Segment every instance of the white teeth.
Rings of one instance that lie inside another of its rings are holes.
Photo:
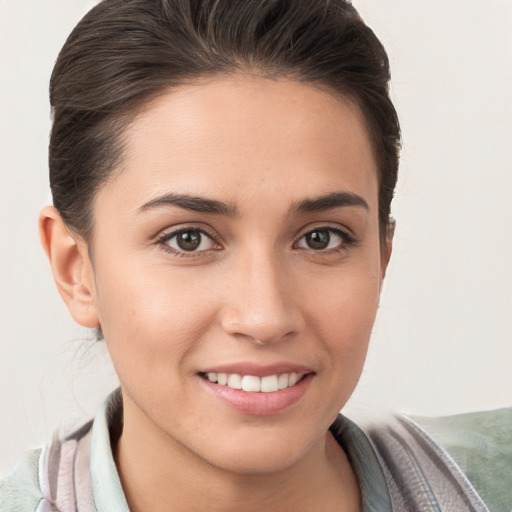
[[[288,387],[289,385],[289,381],[288,374],[283,374],[279,376],[278,381],[278,388],[280,389],[284,389]]]
[[[279,387],[278,386],[278,379],[277,375],[273,375],[271,376],[267,376],[262,378],[261,381],[261,391],[264,392],[273,392],[278,391]]]
[[[236,374],[230,374],[228,378],[227,385],[231,388],[240,390],[242,387],[242,379],[240,375]]]
[[[252,392],[259,392],[261,389],[261,382],[259,378],[255,376],[254,376],[247,375],[242,378],[242,382],[241,387],[243,391]]]
[[[298,381],[299,379],[299,375],[296,373],[291,373],[290,375],[289,373],[289,378],[288,385],[291,386],[295,385]]]
[[[294,385],[301,380],[304,375],[295,373],[277,375],[271,375],[260,378],[256,376],[249,375],[231,374],[212,372],[208,372],[205,377],[211,382],[223,386],[227,386],[233,389],[240,390],[247,392],[274,392],[285,389]]]

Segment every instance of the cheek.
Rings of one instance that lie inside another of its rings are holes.
[[[328,409],[338,411],[342,409],[350,397],[356,387],[362,372],[366,358],[371,334],[378,306],[380,279],[358,279],[354,276],[339,278],[337,285],[332,287],[329,294],[324,294],[315,307],[322,311],[317,320],[316,324],[318,336],[322,341],[323,347],[327,355],[325,389],[329,391],[324,395],[329,397],[326,402]]]
[[[340,272],[339,275],[329,280],[323,291],[319,290],[310,296],[310,311],[314,312],[309,321],[315,328],[331,353],[334,359],[333,364],[341,364],[358,368],[363,365],[379,302],[380,286],[380,275],[377,264],[354,266],[349,270]]]
[[[210,295],[206,293],[199,293],[198,284],[164,269],[149,265],[145,267],[138,258],[138,265],[127,265],[123,268],[98,268],[96,273],[97,289],[97,307],[103,333],[115,366],[119,374],[140,373],[142,367],[156,378],[164,366],[167,379],[169,366],[178,365],[185,359],[185,355],[198,349],[200,341],[215,315],[214,305]],[[166,365],[161,364],[165,359]]]

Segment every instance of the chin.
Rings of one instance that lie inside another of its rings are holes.
[[[210,449],[205,458],[210,465],[235,473],[244,474],[267,474],[280,472],[289,469],[300,461],[314,445],[323,441],[324,435],[322,434],[320,439],[312,441],[311,439],[306,440],[303,436],[295,435],[288,429],[284,432],[279,432],[277,429],[264,430],[242,439],[237,435],[215,444],[214,451]]]
[[[226,471],[243,475],[261,475],[277,473],[287,470],[301,459],[301,454],[297,453],[277,453],[274,451],[252,451],[248,453],[237,450],[238,453],[229,454],[224,452],[219,459],[208,461],[211,465]]]

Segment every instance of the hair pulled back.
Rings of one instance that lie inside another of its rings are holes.
[[[282,76],[326,87],[355,101],[363,113],[371,137],[379,174],[379,216],[381,240],[384,240],[389,223],[390,207],[397,178],[400,143],[399,120],[388,93],[390,75],[388,58],[383,47],[371,29],[367,27],[351,4],[343,0],[103,0],[80,21],[68,38],[58,57],[50,82],[50,97],[53,119],[49,151],[50,184],[55,206],[68,226],[87,240],[93,229],[92,201],[97,190],[122,163],[123,133],[130,122],[146,103],[160,93],[191,80],[220,74],[251,73],[264,77]]]

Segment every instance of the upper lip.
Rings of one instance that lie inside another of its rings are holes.
[[[303,374],[314,373],[310,367],[293,363],[285,362],[268,365],[264,365],[247,362],[240,362],[240,363],[216,365],[201,371],[200,373],[220,373],[246,375],[261,377],[291,373]]]

